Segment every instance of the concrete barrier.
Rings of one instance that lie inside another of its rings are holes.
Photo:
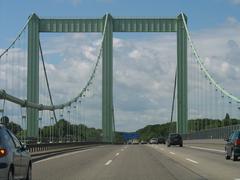
[[[227,142],[222,139],[196,139],[194,140],[184,140],[184,143],[187,144],[212,144],[221,145],[225,145],[226,143]]]
[[[186,147],[195,148],[193,149],[210,150],[215,152],[219,152],[223,153],[225,149],[225,147],[226,141],[225,141],[222,139],[198,139],[194,140],[185,140],[183,141],[183,145]]]

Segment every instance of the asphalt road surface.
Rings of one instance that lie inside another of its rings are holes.
[[[178,147],[172,146],[168,148],[164,145],[107,145],[85,150],[56,156],[33,163],[33,180],[177,180],[175,179],[184,180],[206,179],[221,180],[235,180],[240,179],[240,161],[234,162],[230,160],[225,160],[223,151],[218,149],[210,149],[192,146]]]

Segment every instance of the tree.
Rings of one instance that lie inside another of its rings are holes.
[[[6,127],[12,131],[15,135],[18,135],[22,130],[21,126],[13,122],[9,122],[11,123],[8,123]]]
[[[143,140],[147,141],[152,138],[155,137],[164,136],[162,137],[167,137],[171,129],[171,132],[175,132],[176,130],[176,122],[172,122],[172,123],[159,124],[153,125],[148,125],[145,127],[136,131],[136,132],[140,134],[140,139]]]
[[[225,117],[222,122],[223,124],[223,126],[227,126],[231,125],[231,121],[230,116],[227,112],[225,116]]]
[[[227,112],[226,115],[224,119],[226,120],[230,120],[230,116]]]
[[[9,118],[6,116],[1,117],[1,120],[0,120],[2,124],[7,125],[9,124]]]

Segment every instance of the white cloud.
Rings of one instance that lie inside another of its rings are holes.
[[[234,25],[239,23],[237,19],[235,17],[229,16],[227,19],[227,21],[230,25]]]
[[[138,51],[138,50],[134,50],[129,53],[129,57],[136,60],[141,58],[141,52]]]
[[[240,0],[231,0],[229,1],[233,3],[233,4],[240,5]]]
[[[123,47],[123,40],[122,40],[118,38],[114,38],[113,41],[113,47],[115,48],[119,48]],[[100,41],[99,44],[100,46]]]
[[[163,123],[169,121],[170,115],[173,86],[174,76],[176,65],[176,34],[165,34],[136,39],[134,38],[123,39],[119,37],[114,37],[114,97],[116,128],[118,130],[126,130],[130,131],[135,130],[149,124]],[[94,34],[68,34],[49,38],[49,36],[42,39],[42,43],[47,69],[55,103],[61,103],[77,95],[84,86],[92,70],[98,54],[101,36]],[[192,34],[194,42],[211,75],[224,87],[235,95],[240,96],[238,85],[240,77],[240,63],[239,59],[240,55],[240,22],[236,19],[232,17],[227,20],[226,24],[216,28],[199,31]],[[98,71],[96,81],[93,85],[93,91],[89,92],[82,106],[82,115],[89,125],[99,127],[101,127],[100,112],[101,114],[101,67]],[[192,107],[189,111],[197,116],[202,116],[198,103],[193,97],[200,90],[200,95],[208,92],[209,96],[215,89],[208,89],[206,83],[204,85],[205,78],[201,75],[193,58],[189,50],[189,88],[189,100],[191,101]],[[42,86],[40,100],[43,102],[49,102],[47,96],[46,88]],[[6,69],[11,67],[11,63],[7,63],[0,67]],[[26,74],[26,66],[21,66],[22,71]],[[21,81],[26,83],[26,79],[23,75]],[[0,82],[4,81],[4,76],[0,76]],[[213,101],[213,97],[207,97],[208,101]],[[40,79],[44,80],[43,73]],[[0,73],[5,74],[1,69]],[[199,81],[195,80],[199,77]]]

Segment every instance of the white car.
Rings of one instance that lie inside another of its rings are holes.
[[[151,138],[149,142],[151,144],[158,144],[158,138]]]
[[[31,180],[32,178],[32,166],[30,153],[27,150],[26,146],[22,145],[20,141],[13,135],[11,131],[10,131],[2,125],[0,123],[0,180],[11,180],[18,179]]]
[[[137,139],[133,139],[132,144],[139,144],[139,140]]]

